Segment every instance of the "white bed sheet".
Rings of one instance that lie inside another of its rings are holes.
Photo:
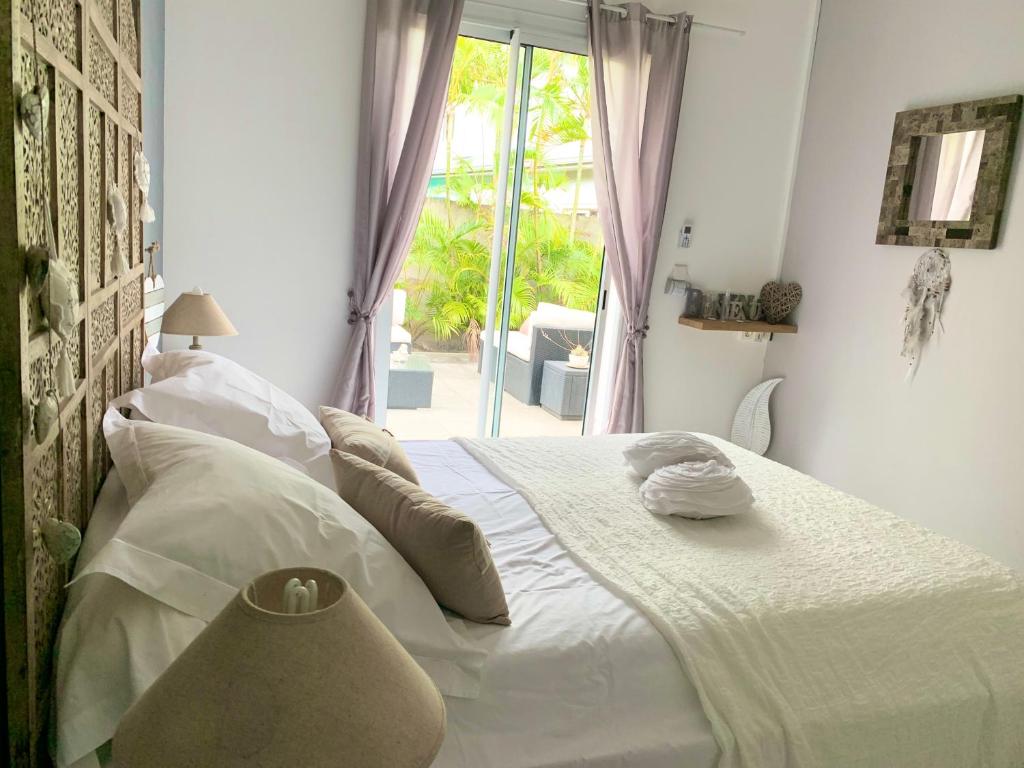
[[[487,647],[490,653],[479,698],[472,700],[447,699],[448,733],[433,768],[707,768],[717,763],[718,750],[696,693],[664,638],[636,608],[611,593],[574,562],[521,496],[491,474],[457,444],[447,441],[403,442],[425,488],[478,521],[487,536],[508,597],[513,626],[480,625],[452,618],[456,630]],[[132,681],[137,690],[108,692],[114,700],[130,701],[149,685],[155,672],[180,650],[170,638],[195,636],[195,620],[111,578],[95,609],[98,619],[117,623],[138,653],[130,658],[128,645],[117,652],[139,679]],[[117,473],[112,471],[97,502],[80,558],[79,569],[112,536],[127,511],[127,499]],[[72,768],[90,768],[107,762],[90,753]]]
[[[555,539],[523,498],[485,469],[457,444],[447,441],[403,442],[425,489],[474,518],[486,533],[508,597],[512,626],[504,628],[463,622],[465,634],[487,645],[490,652],[479,699],[468,701],[448,700],[448,734],[434,768],[612,768],[706,768],[717,763],[718,749],[695,691],[666,641],[643,614],[594,580]]]

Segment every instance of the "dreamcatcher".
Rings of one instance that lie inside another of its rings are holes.
[[[942,332],[941,315],[946,297],[951,287],[951,266],[949,258],[942,250],[936,248],[928,251],[919,257],[907,287],[902,294],[908,301],[904,316],[904,337],[901,356],[907,359],[909,365],[908,378],[912,378],[917,368],[923,349],[931,338],[937,325]]]

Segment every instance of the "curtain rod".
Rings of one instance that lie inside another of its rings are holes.
[[[746,30],[737,28],[697,21],[695,20],[693,25],[722,31],[742,36],[746,35]],[[624,17],[628,12],[626,8],[618,5],[611,5],[602,3],[600,7],[605,10],[615,11]],[[646,18],[664,21],[671,23],[675,23],[675,17],[654,14],[647,14]],[[589,7],[589,3],[584,0],[556,0],[560,2],[583,7]]]

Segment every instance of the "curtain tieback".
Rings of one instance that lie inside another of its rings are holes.
[[[639,327],[631,325],[627,326],[626,335],[627,340],[632,341],[637,341],[646,338],[649,329],[649,325],[645,323],[644,325]]]
[[[357,321],[361,320],[365,323],[371,319],[372,313],[362,311],[355,300],[353,289],[346,292],[349,299],[349,312],[347,321],[349,325],[354,325]]]

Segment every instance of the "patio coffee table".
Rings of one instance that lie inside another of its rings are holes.
[[[583,418],[586,399],[589,368],[571,368],[566,361],[546,360],[544,364],[541,387],[540,404],[545,410],[563,420],[578,420]]]
[[[432,389],[434,372],[428,359],[424,355],[411,354],[405,363],[391,363],[389,370],[389,382],[387,400],[387,408],[406,409],[429,408],[432,402]]]

